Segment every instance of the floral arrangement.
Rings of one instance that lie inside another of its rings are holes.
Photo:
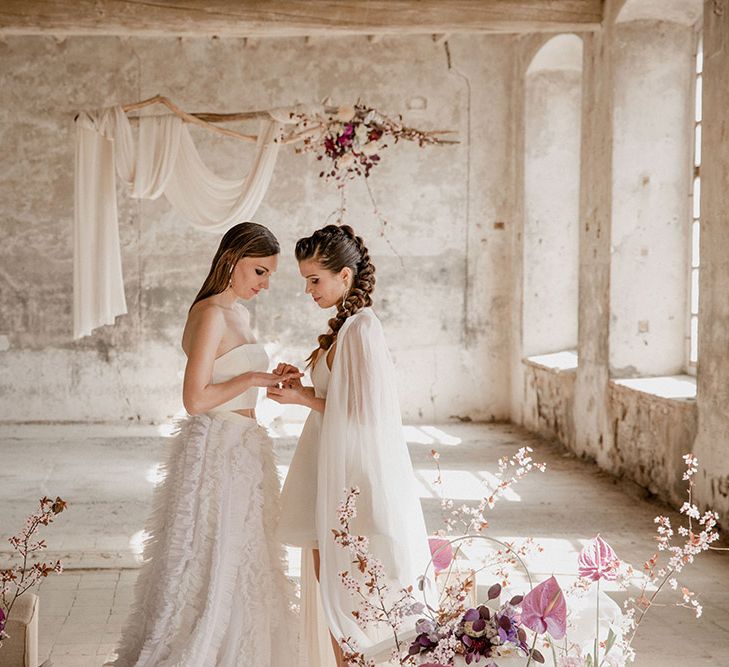
[[[519,613],[519,606],[523,600],[523,596],[514,596],[511,600],[494,610],[485,605],[466,610],[450,628],[428,619],[420,619],[416,624],[417,637],[410,647],[408,656],[417,656],[422,653],[434,660],[448,660],[449,655],[463,655],[466,663],[479,662],[481,658],[492,658],[501,655],[512,647],[537,658],[541,656],[538,651],[529,648],[526,643],[527,635],[522,624],[522,617]],[[489,590],[487,599],[492,600],[499,597],[502,587],[495,583]]]
[[[41,562],[28,565],[28,555],[48,548],[44,539],[36,540],[34,536],[40,527],[50,525],[55,517],[66,509],[67,503],[59,497],[54,500],[44,496],[39,502],[39,509],[27,518],[25,526],[21,532],[9,539],[10,544],[22,559],[22,563],[0,571],[0,646],[8,636],[4,631],[13,607],[18,598],[51,573],[61,573],[63,569],[59,559],[54,563]]]
[[[505,587],[500,583],[491,585],[482,604],[470,605],[466,603],[476,583],[473,578],[460,579],[455,585],[445,585],[436,608],[417,600],[412,586],[394,593],[388,590],[383,566],[369,551],[367,537],[351,535],[348,524],[356,514],[357,488],[350,489],[339,508],[340,529],[333,532],[337,543],[350,551],[361,579],[348,571],[339,576],[358,603],[352,613],[363,628],[382,623],[390,629],[394,640],[391,659],[395,664],[428,667],[450,667],[461,664],[494,667],[504,665],[545,663],[545,652],[556,667],[621,667],[636,658],[632,645],[639,627],[660,593],[667,588],[680,592],[673,604],[690,609],[698,618],[702,608],[694,593],[678,583],[676,576],[718,540],[717,515],[712,509],[701,513],[692,500],[693,478],[698,468],[698,460],[691,454],[684,456],[688,498],[679,512],[687,518],[687,524],[676,529],[682,541],[678,544],[668,516],[656,516],[658,552],[646,561],[640,574],[622,560],[599,534],[583,548],[576,562],[577,582],[565,592],[553,575],[522,595],[513,595],[505,602],[499,601]],[[453,568],[464,540],[489,539],[481,533],[488,524],[483,515],[510,487],[534,469],[544,471],[544,465],[533,462],[530,449],[524,447],[513,457],[500,460],[497,483],[476,507],[454,508],[452,501],[442,500],[447,525],[468,528],[472,533],[453,539],[431,538],[432,563],[437,573]],[[504,544],[487,565],[501,572],[508,564],[523,564],[524,547]],[[372,667],[377,663],[357,649],[350,637],[340,639],[346,663],[360,667]],[[602,581],[614,582],[625,591],[635,588],[638,579],[637,592],[627,598],[622,609],[600,589]],[[404,632],[414,635],[406,644],[401,638]],[[416,587],[424,591],[423,577]],[[662,566],[661,553],[668,555]],[[436,484],[441,483],[440,467]],[[438,466],[438,453],[432,452]]]
[[[359,102],[354,105],[326,108],[322,113],[308,114],[301,111],[293,115],[296,120],[296,136],[302,140],[296,152],[315,152],[318,160],[325,162],[319,177],[338,180],[342,186],[346,180],[360,176],[369,177],[371,169],[381,162],[381,153],[389,144],[404,140],[416,142],[420,146],[439,144],[451,144],[457,142],[440,138],[449,131],[424,131],[403,125],[401,118],[393,119],[373,108]]]

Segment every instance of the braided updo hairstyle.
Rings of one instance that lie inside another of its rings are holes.
[[[353,278],[351,287],[343,300],[338,304],[336,314],[328,323],[330,331],[318,337],[319,347],[312,352],[307,361],[311,363],[320,351],[329,350],[336,340],[337,335],[347,318],[372,305],[372,295],[375,284],[375,268],[362,238],[355,235],[354,230],[348,225],[328,225],[316,231],[311,236],[300,239],[296,244],[295,253],[298,262],[313,259],[319,262],[323,269],[336,273],[348,266],[352,271]]]

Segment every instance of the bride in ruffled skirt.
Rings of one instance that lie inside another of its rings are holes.
[[[172,441],[163,483],[157,487],[133,608],[124,630],[115,665],[119,667],[282,667],[296,664],[295,622],[292,614],[293,588],[284,575],[283,549],[274,534],[278,516],[279,485],[270,438],[253,416],[258,389],[299,377],[300,373],[267,374],[268,358],[263,347],[255,341],[248,320],[248,311],[237,301],[250,299],[268,286],[269,277],[277,268],[279,245],[269,229],[253,223],[242,223],[229,230],[222,240],[208,276],[189,313],[182,343],[188,357],[183,392],[185,407],[192,416],[182,423],[178,436]]]

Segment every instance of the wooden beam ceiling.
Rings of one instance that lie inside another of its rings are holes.
[[[452,33],[510,33],[594,31],[601,22],[603,0],[159,0],[152,2],[145,0],[0,0],[0,35],[31,35],[35,34],[78,35],[199,36],[208,35],[246,37],[437,34]]]

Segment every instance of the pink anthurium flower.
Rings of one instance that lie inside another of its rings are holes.
[[[600,579],[613,580],[617,579],[617,569],[620,562],[614,550],[598,535],[593,540],[584,547],[579,556],[578,561],[578,571],[580,577],[593,581],[599,581]]]
[[[559,640],[565,636],[567,621],[567,608],[564,595],[555,577],[553,576],[543,582],[526,594],[521,604],[521,621],[523,625],[539,634],[549,633],[553,639]]]
[[[449,540],[434,537],[430,537],[429,540],[430,551],[433,558],[433,563],[436,574],[437,573],[448,568],[453,560],[453,553],[452,546]]]

